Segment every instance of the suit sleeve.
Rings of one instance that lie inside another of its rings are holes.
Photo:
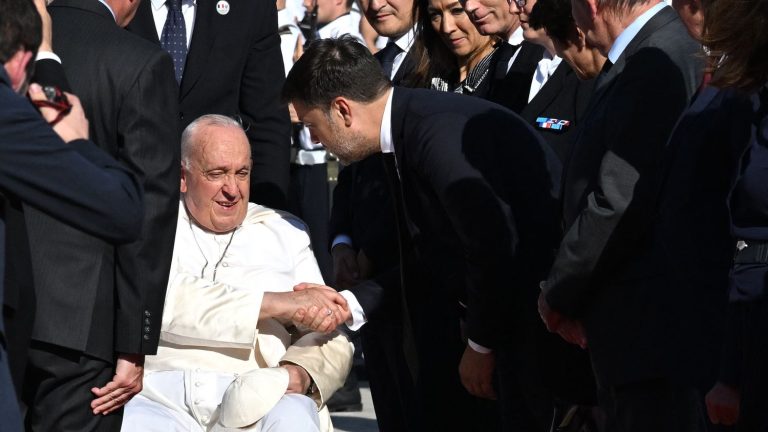
[[[357,168],[357,164],[352,164],[340,170],[337,184],[333,191],[333,203],[329,223],[329,243],[327,246],[330,250],[335,237],[341,234],[352,236],[352,218],[351,197],[353,192],[355,172]]]
[[[78,229],[112,242],[133,241],[137,236],[141,226],[143,205],[140,185],[132,174],[89,141],[81,140],[65,144],[45,122],[27,101],[14,94],[7,88],[0,88],[0,99],[3,109],[0,118],[0,189],[19,197],[28,204]]]
[[[277,12],[274,2],[255,2],[257,8],[252,25],[258,28],[250,49],[241,81],[240,92],[240,112],[249,125],[246,132],[251,143],[253,166],[251,177],[251,201],[274,208],[285,208],[289,178],[290,140],[290,120],[287,108],[280,100],[280,93],[285,79],[285,75],[280,47],[280,39],[277,28]]]
[[[171,60],[165,53],[157,51],[143,67],[139,77],[126,94],[118,121],[119,139],[122,143],[118,157],[139,176],[144,187],[146,203],[142,233],[139,241],[117,248],[116,253],[116,283],[117,309],[115,315],[115,351],[121,353],[137,353],[152,354],[156,351],[160,330],[159,321],[161,317],[173,248],[179,198],[180,149],[177,125],[178,118],[177,91]]]
[[[661,165],[665,144],[678,118],[688,103],[687,87],[680,69],[662,50],[645,48],[631,57],[601,106],[593,107],[594,112],[603,118],[585,122],[583,133],[576,144],[583,139],[592,139],[602,133],[607,148],[600,164],[596,185],[586,198],[586,206],[567,231],[561,243],[554,263],[544,287],[547,300],[552,308],[570,317],[578,317],[592,294],[594,283],[601,273],[609,271],[624,259],[646,232],[652,218],[661,177]]]
[[[54,85],[67,92],[72,92],[71,87],[67,79],[62,65],[54,59],[43,59],[35,62],[35,71],[31,82],[36,82],[42,85]]]

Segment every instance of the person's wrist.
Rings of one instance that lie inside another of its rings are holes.
[[[351,245],[348,244],[343,242],[340,242],[336,244],[331,248],[331,253],[338,252],[342,252],[349,251],[354,252],[354,250]]]

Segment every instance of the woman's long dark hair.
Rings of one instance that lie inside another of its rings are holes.
[[[768,0],[740,0],[736,1],[710,0],[704,2],[705,19],[702,39],[704,44],[710,51],[712,62],[713,78],[711,82],[712,86],[733,88],[749,91],[758,89],[768,83]]]
[[[431,79],[438,76],[449,82],[458,82],[459,73],[457,59],[445,45],[431,25],[429,13],[429,0],[415,0],[414,5],[414,20],[417,24],[417,36],[411,51],[413,58],[417,63],[409,86],[429,88]]]

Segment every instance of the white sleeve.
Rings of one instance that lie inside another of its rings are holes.
[[[242,290],[220,282],[211,282],[186,273],[176,273],[170,281],[167,292],[161,334],[161,339],[174,344],[214,347],[252,349],[257,335],[257,326],[264,292],[257,290]]]
[[[367,321],[365,314],[362,307],[352,292],[346,290],[339,292],[347,301],[352,316],[351,320],[347,321],[346,324],[349,329],[353,331],[359,330]]]

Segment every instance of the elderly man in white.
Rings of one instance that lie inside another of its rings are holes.
[[[146,358],[143,391],[126,406],[122,430],[148,432],[243,430],[254,431],[327,431],[333,429],[324,402],[342,385],[351,366],[352,348],[346,336],[335,331],[346,306],[345,300],[334,291],[324,289],[293,291],[293,286],[300,281],[322,281],[304,224],[292,215],[248,203],[251,159],[249,142],[240,125],[231,118],[208,114],[189,124],[182,136],[181,201],[158,354]],[[289,321],[298,308],[318,310],[321,317],[313,326],[329,334],[300,332]]]

